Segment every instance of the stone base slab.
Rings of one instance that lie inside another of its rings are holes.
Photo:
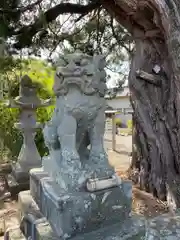
[[[30,173],[30,191],[33,197],[44,217],[46,217],[51,225],[54,231],[58,237],[71,237],[76,235],[80,233],[85,233],[89,232],[94,231],[102,227],[108,226],[118,222],[121,223],[128,219],[131,211],[132,189],[131,182],[123,182],[119,187],[111,188],[106,190],[90,193],[86,191],[77,192],[69,193],[63,193],[55,183],[44,173],[42,169],[33,169]]]
[[[33,164],[30,165],[29,163],[28,167],[24,168],[18,163],[20,162],[15,162],[17,163],[13,163],[12,166],[12,170],[11,175],[14,176],[14,177],[18,183],[24,182],[28,182],[29,180],[29,171],[34,168],[38,168],[36,167],[40,168],[41,167]]]
[[[11,175],[16,179],[16,181],[21,183],[22,182],[28,182],[29,180],[29,173],[28,171],[24,171],[21,167],[19,163],[14,163],[16,164],[12,164],[12,171]]]
[[[4,239],[13,240],[26,240],[25,236],[23,235],[22,231],[21,231],[19,226],[16,227],[8,229],[7,230],[4,236]]]
[[[8,174],[6,177],[7,182],[8,184],[9,190],[12,196],[14,196],[18,194],[19,192],[23,191],[28,190],[30,186],[29,185],[29,181],[27,181],[17,182],[17,181],[13,175],[12,174]]]
[[[89,233],[79,234],[69,239],[74,240],[141,240],[145,239],[150,240],[150,239],[165,240],[169,240],[171,239],[176,240],[180,240],[180,213],[178,210],[173,216],[170,214],[164,214],[154,218],[146,220],[145,218],[137,215],[134,215],[130,218],[122,222],[117,222],[116,224],[110,225],[105,227],[103,226],[97,230]],[[19,228],[9,229],[9,240],[24,240],[29,238],[35,240],[65,240],[61,238],[56,236],[46,218],[41,218],[42,215],[39,215],[40,212],[31,195],[29,191],[19,193],[20,209],[23,209],[22,213],[22,217],[28,215],[26,214],[31,214],[36,220],[29,224],[27,228],[27,222],[21,220],[21,228],[25,234],[22,234]],[[25,229],[29,229],[28,234],[30,235],[26,235]]]
[[[21,219],[26,216],[30,215],[34,216],[34,220],[30,223],[27,221],[21,221],[21,228],[26,238],[30,237],[34,240],[63,240],[69,237],[65,235],[65,238],[58,237],[53,230],[46,218],[43,218],[38,207],[34,201],[29,191],[24,191],[19,194],[19,204],[21,212]],[[99,230],[88,233],[83,234],[82,232],[69,239],[76,240],[85,240],[83,239],[92,240],[98,240],[105,239],[106,236],[108,240],[119,239],[130,239],[135,240],[135,237],[140,236],[144,236],[144,229],[145,227],[143,219],[133,218],[134,219],[129,218],[128,220],[124,221],[120,221],[116,224],[111,224],[108,226],[102,226],[98,228],[102,230]],[[124,236],[126,238],[120,238]],[[137,238],[138,240],[142,238]],[[33,217],[30,218],[33,219]]]

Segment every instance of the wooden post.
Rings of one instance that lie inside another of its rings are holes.
[[[115,117],[115,113],[112,113],[112,150],[115,151],[116,149],[116,126]]]

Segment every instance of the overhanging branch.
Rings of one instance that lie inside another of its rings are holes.
[[[63,3],[59,4],[54,7],[53,7],[48,10],[32,24],[28,26],[26,26],[22,28],[18,31],[13,34],[18,36],[17,37],[17,41],[14,46],[15,48],[20,49],[24,47],[28,47],[31,45],[33,36],[37,35],[35,34],[37,33],[43,29],[44,29],[44,25],[54,21],[59,15],[64,14],[69,14],[67,13],[74,14],[82,14],[86,15],[87,14],[95,9],[99,8],[101,5],[101,1],[96,1],[91,3],[87,5],[76,4],[70,3]]]

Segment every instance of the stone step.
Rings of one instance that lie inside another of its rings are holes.
[[[19,226],[12,228],[10,228],[8,229],[5,234],[4,237],[5,240],[7,239],[10,240],[26,240],[26,238],[21,231]]]
[[[40,219],[43,217],[43,216],[38,207],[36,203],[33,199],[31,195],[29,190],[25,191],[23,191],[19,193],[18,197],[19,211],[20,212],[19,217],[20,217],[19,220],[21,221],[23,217],[29,214],[33,215],[35,220]]]
[[[67,238],[68,239],[75,240],[102,240],[100,239],[107,240],[116,240],[114,239],[121,240],[143,240],[146,234],[146,231],[144,219],[140,217],[134,217],[122,223],[113,224],[113,225],[100,228],[100,229],[86,234],[82,233],[77,234],[76,236],[71,238]],[[31,224],[28,228],[32,230],[34,226],[34,231],[29,231],[29,234],[25,234],[26,238],[23,238],[24,236],[20,230],[15,230],[11,231],[10,238],[12,240],[21,240],[28,239],[28,237],[33,240],[59,240],[63,238],[61,238],[57,237],[54,233],[51,227],[48,222],[45,219],[44,221],[34,224],[36,225]],[[66,235],[64,239],[66,239]]]
[[[109,226],[103,227],[103,226],[97,230],[89,233],[80,233],[73,237],[66,238],[72,240],[128,240],[142,240],[146,239],[148,240],[152,239],[163,240],[169,240],[171,239],[176,240],[180,240],[180,214],[178,212],[173,216],[169,214],[164,214],[155,218],[150,219],[146,219],[143,217],[135,215],[123,222],[120,222]],[[48,220],[44,220],[44,222],[40,222],[35,225],[35,232],[36,234],[34,239],[31,234],[31,239],[36,240],[58,240],[63,239],[58,237],[54,234],[53,230],[47,221]],[[23,236],[19,234],[19,238],[11,238],[9,239],[13,240],[20,239],[24,240],[24,238],[20,238],[21,236]],[[18,231],[16,235],[18,236]],[[67,237],[69,236],[64,236]]]
[[[27,237],[32,237],[33,240],[44,240],[49,239],[53,240],[55,239],[60,240],[55,237],[51,227],[48,222],[46,218],[44,218],[37,205],[33,199],[30,193],[30,191],[24,191],[19,193],[18,198],[19,207],[20,211],[19,221],[21,222],[21,228],[23,232],[26,237],[27,240],[29,238]]]
[[[139,218],[135,217],[136,218],[131,218],[121,223],[114,224],[109,226],[103,227],[96,231],[87,234],[79,235],[75,236],[77,237],[72,238],[72,240],[85,240],[83,239],[90,240],[137,240],[144,240],[145,238],[145,228],[144,219],[140,217]],[[148,238],[149,240],[151,239],[149,238]]]

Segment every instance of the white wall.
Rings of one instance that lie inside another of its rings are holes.
[[[108,105],[114,109],[127,108],[131,108],[130,102],[128,97],[126,98],[120,98],[108,99],[106,100]]]

